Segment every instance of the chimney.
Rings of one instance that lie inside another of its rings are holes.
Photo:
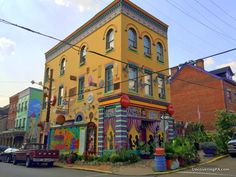
[[[171,67],[171,71],[170,75],[172,76],[180,69],[178,68],[180,67],[176,66],[172,68]]]
[[[202,59],[198,59],[200,60],[196,60],[196,66],[200,68],[204,69],[204,60]]]

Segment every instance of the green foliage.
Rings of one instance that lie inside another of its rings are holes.
[[[216,143],[212,142],[205,142],[201,144],[202,149],[212,149],[217,150],[217,146]]]
[[[225,110],[221,110],[217,112],[217,116],[216,127],[217,133],[215,139],[215,141],[218,147],[219,152],[223,154],[227,153],[227,143],[231,138],[233,134],[234,131],[233,128],[235,126],[236,118],[236,114],[231,112],[226,112]]]

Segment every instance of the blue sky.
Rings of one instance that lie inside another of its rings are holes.
[[[236,0],[144,0],[133,0],[131,1],[169,25],[168,36],[170,66],[174,66],[189,60],[193,60],[229,49],[236,47]],[[10,96],[32,85],[30,84],[30,80],[43,81],[44,66],[45,60],[44,53],[56,44],[57,41],[34,34],[15,27],[0,23],[0,107],[8,104]],[[62,39],[64,38],[83,24],[113,0],[23,0],[0,0],[0,18],[16,23],[55,37]],[[236,71],[236,50],[234,52],[208,59],[205,63],[207,70],[212,70],[220,67],[230,65],[235,73]]]

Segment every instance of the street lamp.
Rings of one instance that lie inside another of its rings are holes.
[[[53,74],[53,69],[50,69],[49,83],[49,87],[47,87],[43,86],[42,82],[37,83],[33,80],[30,82],[33,84],[37,84],[44,87],[43,88],[43,89],[47,89],[48,91],[48,99],[47,104],[46,117],[44,129],[44,144],[46,147],[48,139],[48,135],[50,127],[50,114],[51,104],[51,100],[50,100],[52,96],[52,90]]]

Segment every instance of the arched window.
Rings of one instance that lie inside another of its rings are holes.
[[[149,56],[151,55],[151,42],[149,37],[148,36],[144,36],[144,55]]]
[[[157,60],[161,62],[164,62],[164,52],[162,44],[159,42],[157,44]]]
[[[137,46],[137,35],[136,31],[132,28],[131,27],[128,31],[128,42],[129,48],[135,48],[136,50]]]
[[[84,46],[81,48],[80,55],[80,65],[81,65],[85,64],[86,60],[86,46]]]
[[[115,30],[111,29],[107,32],[106,37],[106,49],[110,49],[114,48],[114,31]]]
[[[45,74],[45,82],[48,82],[49,78],[49,74],[50,70],[51,69],[47,68]]]
[[[64,75],[65,71],[65,67],[66,61],[64,57],[61,61],[60,66],[60,75]]]

